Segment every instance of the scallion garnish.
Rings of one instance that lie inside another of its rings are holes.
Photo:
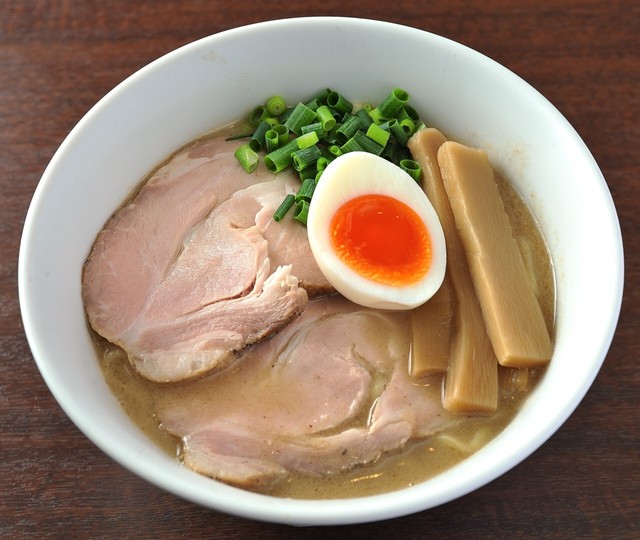
[[[276,95],[269,98],[266,103],[265,107],[269,115],[275,117],[279,117],[284,113],[287,108],[286,103],[283,97]]]
[[[340,151],[342,155],[343,154],[355,151],[365,151],[363,149],[355,138],[356,137],[352,137],[347,141],[340,147]]]
[[[294,167],[298,172],[316,165],[317,160],[323,155],[322,154],[319,148],[315,145],[299,149],[293,152],[291,159]]]
[[[314,130],[307,132],[302,134],[295,139],[297,143],[299,149],[308,148],[315,145],[319,142],[319,138],[318,133]]]
[[[415,161],[411,159],[402,159],[398,165],[413,178],[417,182],[419,182],[421,177],[421,168],[419,164]]]
[[[371,122],[367,130],[366,135],[377,143],[384,148],[389,140],[390,133],[379,126]]]
[[[332,90],[327,97],[327,105],[342,114],[351,113],[353,109],[352,103],[341,94]]]
[[[337,129],[336,133],[338,140],[344,143],[354,136],[358,131],[364,127],[363,123],[359,117],[354,115],[349,115],[344,121],[341,126]]]
[[[407,142],[408,142],[409,136],[398,121],[395,119],[390,119],[387,123],[391,132],[394,136],[398,143],[402,146],[406,146]]]
[[[388,118],[395,118],[405,106],[409,99],[409,94],[401,88],[395,88],[382,102],[378,107],[381,116]]]
[[[264,161],[265,165],[270,172],[277,173],[285,169],[291,165],[292,155],[293,152],[299,149],[295,138],[284,145],[264,156]]]
[[[275,129],[269,129],[265,134],[265,147],[267,154],[279,148],[279,136]]]
[[[297,135],[301,135],[301,126],[314,122],[317,116],[316,112],[311,109],[304,104],[299,102],[294,108],[284,124],[288,129]]]
[[[249,124],[254,127],[254,132],[231,137],[226,140],[249,139],[235,151],[235,155],[242,167],[248,172],[253,172],[258,164],[258,152],[264,152],[264,162],[267,169],[276,174],[292,165],[299,174],[301,185],[296,195],[287,195],[273,217],[279,222],[295,203],[294,219],[306,224],[307,214],[313,191],[324,170],[332,160],[346,152],[361,151],[377,154],[401,167],[416,180],[420,181],[421,171],[419,165],[412,159],[407,147],[408,138],[425,126],[415,109],[408,104],[409,94],[401,88],[394,88],[378,106],[367,102],[355,110],[353,105],[345,96],[328,88],[320,91],[306,102],[299,102],[293,107],[288,107],[283,97],[276,95],[270,97],[265,103],[254,108],[249,114]]]
[[[327,105],[320,105],[316,111],[318,121],[321,125],[323,130],[327,132],[332,130],[335,126],[336,120],[333,114]]]
[[[295,194],[287,194],[278,208],[273,215],[273,219],[278,222],[281,221],[295,203]]]
[[[249,145],[254,152],[258,152],[265,147],[265,135],[272,127],[270,123],[265,120],[262,120],[252,135],[249,141]]]
[[[257,153],[251,148],[249,143],[245,143],[236,149],[234,155],[240,164],[246,172],[250,173],[254,172],[258,165],[259,157]]]
[[[357,144],[361,147],[363,151],[377,155],[381,154],[384,148],[384,145],[380,144],[370,137],[361,131],[357,131],[354,135],[353,138]]]
[[[257,127],[260,123],[266,116],[266,108],[262,105],[258,105],[250,112],[249,117],[249,122],[252,126]]]
[[[278,147],[282,146],[289,142],[289,131],[285,125],[281,124],[276,125],[272,128],[278,135]]]
[[[309,208],[310,204],[308,200],[300,200],[296,205],[294,216],[294,219],[306,226],[307,221]]]
[[[295,196],[295,201],[298,202],[302,200],[310,201],[314,192],[316,183],[315,180],[315,172],[313,178],[306,178],[302,183],[298,191]]]
[[[332,160],[325,156],[322,156],[317,160],[316,164],[316,168],[318,172],[322,172],[328,165]]]

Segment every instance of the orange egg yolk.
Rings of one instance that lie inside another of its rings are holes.
[[[431,263],[431,241],[428,229],[416,212],[405,204],[389,196],[376,194],[366,194],[350,200],[340,207],[332,219],[330,226],[332,247],[340,260],[359,274],[374,281],[387,285],[398,286],[410,285],[421,279],[429,270]]]

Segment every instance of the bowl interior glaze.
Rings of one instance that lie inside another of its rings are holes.
[[[522,461],[558,429],[583,398],[604,360],[616,326],[622,294],[623,273],[622,244],[616,212],[604,178],[584,143],[562,115],[531,86],[492,60],[460,44],[420,30],[377,21],[341,18],[302,18],[261,23],[216,34],[180,48],[135,73],[96,104],[67,137],[44,172],[27,215],[20,251],[19,285],[24,327],[37,365],[50,390],[71,420],[101,449],[126,468],[174,494],[207,507],[254,519],[300,525],[333,525],[381,520],[424,510],[457,498],[487,483]],[[290,100],[304,99],[327,86],[361,101],[378,100],[394,87],[405,88],[425,121],[456,140],[485,149],[494,165],[511,178],[536,215],[549,244],[557,279],[557,325],[554,357],[545,376],[514,421],[494,441],[456,467],[428,481],[401,491],[359,499],[316,501],[284,500],[237,489],[195,474],[154,446],[127,417],[104,382],[87,329],[80,289],[82,267],[94,239],[110,215],[154,165],[191,139],[239,118],[271,94],[283,94]],[[304,41],[323,43],[324,47],[297,47]],[[593,258],[593,244],[598,245],[598,258]]]

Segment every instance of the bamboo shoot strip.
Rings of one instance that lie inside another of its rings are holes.
[[[410,368],[410,374],[414,377],[422,377],[432,373],[447,371],[451,349],[451,334],[453,314],[453,292],[448,271],[440,288],[430,300],[410,312],[410,323],[412,334]],[[422,171],[422,182],[424,190],[439,215],[437,187],[442,183],[436,159],[437,149],[446,140],[437,130],[414,137],[409,142],[409,146]],[[445,192],[443,186],[440,191]]]
[[[489,160],[484,152],[453,142],[447,142],[438,150],[438,159],[458,230],[466,253],[471,275],[482,310],[486,326],[499,362],[503,366],[524,368],[548,363],[552,354],[552,346],[540,305],[533,292],[529,278],[516,242],[511,233],[511,229]]]
[[[454,306],[452,337],[448,369],[444,384],[443,404],[446,409],[456,412],[491,412],[496,410],[498,401],[498,364],[483,321],[482,312],[475,293],[462,243],[456,228],[456,224],[443,182],[437,158],[439,149],[445,142],[444,136],[435,129],[429,128],[418,132],[409,140],[409,149],[424,171],[424,190],[436,210],[444,231],[447,248],[447,269],[448,281],[443,286],[450,282]]]

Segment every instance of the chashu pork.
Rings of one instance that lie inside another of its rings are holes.
[[[427,387],[414,385],[406,369],[408,351],[404,325],[392,315],[356,306],[338,295],[310,302],[302,315],[269,341],[262,342],[246,352],[240,361],[219,372],[191,384],[187,393],[172,386],[156,406],[156,414],[164,429],[181,438],[183,459],[186,465],[199,473],[244,487],[265,489],[285,479],[290,472],[311,475],[332,475],[377,460],[383,453],[401,449],[409,440],[428,436],[454,421],[441,405],[439,386]]]
[[[236,352],[277,332],[302,311],[308,297],[305,287],[314,292],[331,290],[312,257],[304,228],[293,222],[284,222],[278,229],[271,216],[286,194],[297,189],[296,178],[286,173],[274,177],[262,169],[248,175],[239,167],[233,153],[238,144],[218,138],[200,142],[175,156],[158,169],[133,199],[114,214],[97,237],[83,272],[82,293],[89,322],[96,332],[125,350],[133,366],[145,377],[153,381],[168,382],[189,379],[225,365],[234,358]]]

